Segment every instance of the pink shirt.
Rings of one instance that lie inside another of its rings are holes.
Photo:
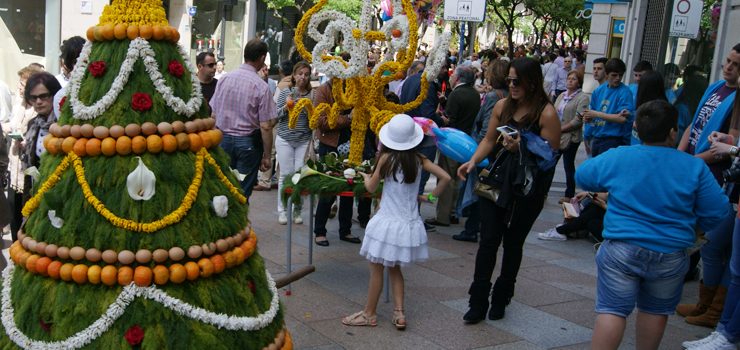
[[[218,82],[213,96],[210,102],[212,112],[216,119],[216,126],[225,134],[235,136],[246,136],[259,129],[260,122],[265,122],[277,118],[277,110],[267,83],[259,77],[254,67],[248,64],[243,64],[237,69],[222,77]]]

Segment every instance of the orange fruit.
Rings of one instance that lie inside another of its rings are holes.
[[[75,143],[73,147],[73,150],[75,154],[81,157],[83,157],[87,155],[86,150],[86,144],[88,140],[87,138],[79,138]]]
[[[164,27],[157,25],[156,25],[152,27],[152,38],[155,40],[163,40],[165,37],[165,32]]]
[[[180,35],[179,30],[178,32],[176,28],[171,27],[170,34],[170,39],[171,41],[176,43],[178,42],[180,38]]]
[[[103,155],[108,156],[112,156],[116,154],[116,140],[111,137],[106,137],[101,143],[101,151]]]
[[[148,39],[152,38],[152,27],[149,25],[144,24],[146,25],[141,25],[139,28],[139,36],[143,38],[148,40]]]
[[[153,135],[149,135],[146,139],[147,143],[147,150],[151,153],[156,153],[154,154],[161,152],[163,147],[162,142],[162,140],[160,136],[156,134],[151,134]]]
[[[97,265],[93,265],[88,268],[87,274],[87,278],[90,283],[94,284],[98,284],[101,282],[101,278],[102,268]]]
[[[21,253],[19,257],[19,262],[21,266],[25,266],[28,258],[31,256],[32,256],[32,254],[26,251],[25,251]]]
[[[95,41],[102,41],[105,39],[103,35],[103,27],[101,26],[95,26],[93,30],[93,35],[95,39]]]
[[[97,156],[101,154],[101,141],[96,138],[92,138],[87,141],[87,142],[85,146],[85,149],[88,156]]]
[[[130,137],[123,135],[125,136],[120,136],[116,141],[116,150],[119,155],[127,155],[131,153],[132,149],[132,141]]]
[[[73,267],[72,272],[72,279],[78,284],[83,284],[87,282],[88,278],[88,266],[83,264],[78,264]]]
[[[127,25],[122,23],[120,23],[114,26],[114,37],[119,40],[123,40],[123,39],[127,38]]]
[[[187,270],[182,264],[176,263],[169,266],[169,278],[171,282],[178,284],[184,282],[187,277]]]
[[[117,269],[115,266],[111,265],[106,265],[108,266],[103,267],[101,271],[100,277],[103,284],[110,286],[116,285],[117,281]]]
[[[57,145],[57,140],[62,140],[60,139],[55,137],[51,137],[45,146],[45,149],[52,154],[55,154],[61,151],[61,145],[60,143],[58,147]]]
[[[198,152],[203,146],[203,142],[199,135],[198,135],[194,133],[190,133],[186,136],[188,136],[190,143],[190,150],[193,152]]]
[[[236,257],[233,253],[232,251],[228,251],[222,254],[226,263],[226,267],[229,268],[230,268],[236,265]]]
[[[125,286],[130,284],[133,279],[134,271],[131,267],[127,266],[123,266],[118,269],[117,280],[119,285]]]
[[[146,138],[140,135],[136,135],[138,136],[133,137],[131,141],[131,146],[134,153],[139,155],[144,153],[145,151],[146,153],[147,145]]]
[[[35,264],[36,272],[44,276],[48,276],[48,272],[47,270],[49,266],[52,261],[49,257],[43,256],[45,257],[40,257],[36,262]]]
[[[200,275],[205,278],[210,277],[214,272],[214,266],[210,259],[206,258],[203,258],[198,261],[198,265],[200,268]]]
[[[70,152],[74,150],[74,146],[77,140],[75,137],[70,136],[65,138],[64,139],[62,143],[62,150],[65,154]]]
[[[169,270],[166,266],[162,265],[156,265],[152,270],[154,277],[154,283],[158,285],[163,285],[167,283],[169,279],[169,274],[170,274]]]
[[[52,261],[47,268],[47,272],[48,276],[54,279],[59,279],[60,277],[60,271],[63,264],[59,261]]]
[[[214,267],[214,272],[218,274],[224,271],[226,267],[224,257],[219,254],[215,254],[217,255],[213,255],[210,259]]]
[[[162,143],[162,147],[165,153],[170,153],[174,152],[178,149],[178,145],[176,137],[170,134],[166,134],[168,135],[164,135],[161,137]]]
[[[132,40],[136,39],[139,35],[139,29],[137,25],[129,25],[126,30],[127,32],[127,38],[131,40]]]
[[[187,262],[184,266],[186,270],[187,274],[187,279],[192,281],[198,278],[200,274],[200,268],[198,264],[194,262],[190,261],[191,262]]]
[[[211,129],[213,130],[209,130],[209,132],[211,135],[212,142],[214,146],[220,144],[223,138],[223,133],[218,129]]]
[[[107,24],[106,24],[101,27],[101,31],[102,37],[106,40],[112,40],[115,38],[114,31],[114,25],[110,23],[109,23]]]
[[[135,284],[139,286],[144,287],[151,285],[152,281],[152,269],[146,266],[137,266],[134,272],[133,280]]]
[[[178,149],[181,151],[188,150],[190,147],[190,140],[187,133],[179,133],[175,136],[178,144]]]
[[[402,33],[401,30],[397,29],[393,29],[391,32],[391,33],[394,38],[398,38],[401,37]]]
[[[34,274],[37,273],[36,268],[36,263],[40,257],[39,255],[33,254],[27,258],[25,262],[26,269],[30,272]]]
[[[94,26],[92,26],[88,28],[86,32],[86,36],[89,41],[95,41],[94,32]]]
[[[286,106],[287,106],[289,110],[293,108],[295,104],[295,100],[293,98],[289,97],[288,98],[286,101]]]
[[[236,259],[236,263],[237,265],[242,263],[246,260],[247,256],[245,251],[238,247],[237,247],[233,249],[232,252]]]
[[[64,263],[60,268],[60,278],[65,281],[71,281],[72,279],[72,272],[75,265],[71,263]]]
[[[44,147],[44,149],[49,149],[49,144],[52,138],[54,138],[52,134],[48,133],[44,138],[42,143]]]

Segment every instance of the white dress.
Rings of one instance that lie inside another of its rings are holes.
[[[403,175],[400,169],[395,176],[397,180],[390,176],[385,178],[379,210],[368,222],[359,255],[365,256],[369,261],[391,267],[397,265],[403,266],[413,262],[426,260],[428,258],[427,237],[423,222],[418,211],[418,191],[421,175],[419,171],[413,184],[403,183]]]

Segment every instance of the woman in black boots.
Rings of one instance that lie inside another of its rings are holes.
[[[468,323],[476,323],[484,319],[487,311],[490,320],[503,319],[505,309],[514,293],[514,287],[521,262],[523,245],[527,235],[543,207],[555,169],[554,165],[544,170],[537,165],[534,144],[548,144],[552,152],[558,151],[561,129],[559,119],[543,88],[543,77],[538,62],[527,58],[520,58],[512,62],[506,79],[509,87],[509,97],[500,101],[495,105],[486,135],[470,161],[461,165],[457,174],[463,179],[484,158],[503,160],[501,169],[491,170],[503,181],[493,182],[497,193],[489,199],[481,197],[479,202],[481,218],[481,239],[476,258],[474,277],[470,288],[469,311],[462,317]],[[491,281],[498,248],[503,242],[503,253],[501,274],[497,279],[493,288],[489,311],[489,297],[492,285]],[[502,132],[496,129],[503,126],[511,128]]]

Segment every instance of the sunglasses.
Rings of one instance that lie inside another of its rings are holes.
[[[49,93],[43,93],[45,94],[35,95],[29,95],[28,101],[33,103],[34,102],[37,100],[46,100],[52,97],[53,96]]]
[[[519,78],[515,78],[507,77],[506,79],[507,85],[514,85],[512,86],[517,87],[519,86],[521,82]]]

